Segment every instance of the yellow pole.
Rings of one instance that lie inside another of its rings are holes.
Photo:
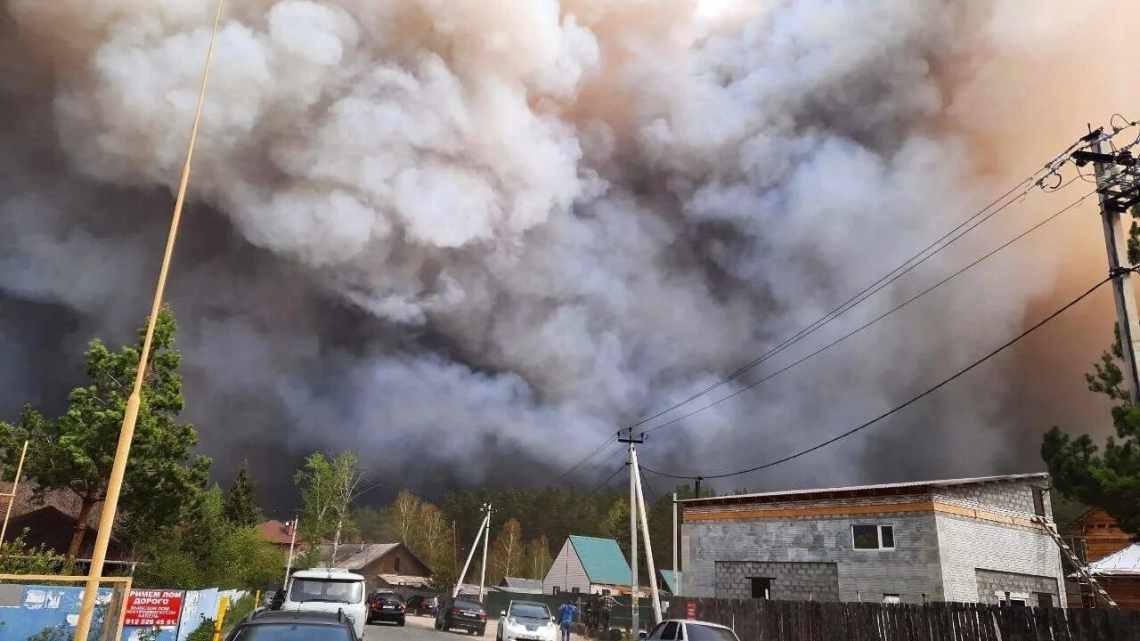
[[[28,448],[29,442],[25,441],[19,461],[11,493],[7,495],[9,499],[2,525],[0,528],[0,549],[2,549],[2,545],[5,539],[6,531],[14,503],[18,494],[18,490],[23,466]]]
[[[259,588],[255,593],[254,609],[256,610],[260,605],[261,601],[261,591]]]
[[[124,474],[129,455],[141,399],[141,393],[157,318],[161,308],[163,296],[188,186],[193,155],[205,102],[209,71],[225,0],[219,0],[202,77],[201,86],[189,142],[157,284],[132,391],[127,403],[103,507],[75,635],[75,641],[87,641],[96,598],[111,532],[114,522]]]
[[[216,616],[212,641],[219,641],[222,633],[224,622],[229,606],[229,597],[221,598]]]

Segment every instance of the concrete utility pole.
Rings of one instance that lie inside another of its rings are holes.
[[[681,593],[681,581],[678,563],[678,511],[677,494],[675,491],[672,495],[672,568],[675,587],[678,597]]]
[[[637,499],[635,444],[644,442],[644,438],[634,438],[632,427],[628,431],[628,438],[622,439],[619,432],[619,442],[628,444],[628,463],[630,467],[630,482],[629,486],[630,494],[629,506],[630,512],[630,534],[631,600],[631,639],[637,639],[639,631],[639,603],[638,594],[639,590],[638,565],[638,543],[637,520],[638,504]]]
[[[483,540],[483,558],[480,581],[479,598],[480,603],[484,602],[485,588],[485,583],[487,566],[490,522],[492,514],[492,506],[489,504],[484,504],[484,510],[486,514],[485,519],[485,532]]]
[[[1132,404],[1140,404],[1140,373],[1137,362],[1140,351],[1140,317],[1137,312],[1132,267],[1127,258],[1128,234],[1122,223],[1121,214],[1137,203],[1136,185],[1122,175],[1121,167],[1126,167],[1131,174],[1136,166],[1136,160],[1126,153],[1115,154],[1107,143],[1108,137],[1101,129],[1089,134],[1093,143],[1091,152],[1077,151],[1072,156],[1079,166],[1091,161],[1094,165],[1110,274],[1114,276],[1113,285],[1122,352],[1125,364],[1124,375]]]
[[[648,525],[647,514],[636,452],[631,445],[631,452],[633,459],[632,469],[634,474],[636,495],[640,517],[641,529],[645,546],[645,551],[651,591],[651,597],[654,615],[654,626],[662,621],[662,614],[651,540]]]
[[[452,593],[452,598],[457,598],[463,581],[468,571],[475,552],[479,545],[480,540],[487,528],[489,521],[489,514],[484,517],[480,525],[475,539],[470,550],[464,566],[458,578]]]
[[[104,500],[74,637],[75,641],[87,641],[93,616],[98,589],[102,578],[106,554],[115,520],[123,479],[128,461],[141,402],[142,391],[158,315],[161,310],[165,288],[189,183],[193,157],[205,103],[211,61],[224,7],[224,0],[219,0],[202,74],[196,109],[167,239],[131,393],[127,400]]]

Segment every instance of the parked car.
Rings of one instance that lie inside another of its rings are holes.
[[[485,631],[487,622],[487,614],[483,606],[476,598],[467,596],[460,596],[454,599],[448,598],[441,603],[435,621],[436,630],[448,631],[454,628],[465,630],[471,634],[483,635]]]
[[[662,621],[648,635],[648,641],[740,641],[736,634],[731,628],[718,624],[703,621],[674,619]]]
[[[297,610],[287,611],[259,610],[239,623],[226,638],[226,641],[361,641],[356,632],[354,622],[342,612],[322,612]]]
[[[546,604],[532,601],[516,601],[512,600],[506,609],[500,612],[500,621],[498,626],[497,641],[558,641],[558,627]]]
[[[341,611],[353,621],[356,636],[362,639],[368,614],[364,577],[343,569],[329,568],[317,568],[309,570],[297,571],[290,577],[281,607],[281,611],[327,612],[335,614]]]
[[[434,617],[436,613],[435,603],[439,597],[419,595],[414,595],[406,601],[406,610],[408,613],[422,616],[430,616]]]
[[[385,621],[394,623],[400,626],[405,626],[405,618],[406,606],[399,596],[392,592],[377,591],[369,597],[369,609],[366,623],[370,624],[377,621]]]

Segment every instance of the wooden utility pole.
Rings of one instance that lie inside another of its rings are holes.
[[[218,0],[218,4],[202,76],[196,109],[163,257],[131,394],[128,398],[109,479],[74,637],[75,641],[87,641],[111,533],[115,520],[124,475],[129,456],[141,401],[142,390],[157,319],[159,315],[189,183],[192,161],[205,102],[210,66],[224,6],[224,0]]]
[[[6,508],[2,526],[0,526],[0,549],[2,549],[3,542],[5,541],[6,532],[13,506],[18,494],[19,486],[22,474],[22,470],[28,448],[29,442],[25,441],[18,464],[11,492],[0,495],[8,498],[8,504]]]

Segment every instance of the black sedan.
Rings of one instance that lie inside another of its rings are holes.
[[[470,634],[484,635],[487,623],[487,614],[481,603],[476,598],[461,596],[454,599],[449,599],[440,606],[436,617],[435,626],[437,630],[448,631],[452,629],[466,630]]]
[[[336,613],[305,611],[281,611],[261,610],[251,615],[237,625],[225,639],[229,641],[361,641],[356,635],[352,620],[341,613]]]
[[[406,619],[406,606],[399,596],[391,592],[376,592],[369,597],[368,604],[368,614],[367,623],[379,622],[391,622],[404,627]]]

